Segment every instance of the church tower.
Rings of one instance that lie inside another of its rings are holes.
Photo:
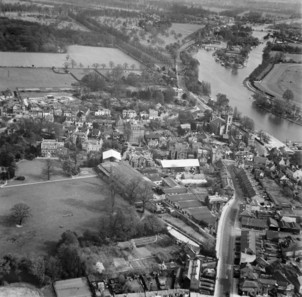
[[[225,134],[228,134],[231,128],[233,119],[233,114],[232,112],[228,112],[226,119]]]

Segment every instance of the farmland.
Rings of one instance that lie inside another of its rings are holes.
[[[33,64],[36,67],[63,67],[64,62],[66,62],[66,57],[67,55],[76,62],[78,68],[80,63],[82,64],[84,68],[91,67],[95,63],[108,65],[109,61],[112,61],[116,64],[114,65],[128,63],[128,65],[134,64],[138,69],[141,64],[118,49],[112,48],[94,47],[73,45],[68,48],[67,53],[40,53],[18,52],[0,52],[0,66],[9,67],[32,67]]]
[[[48,87],[46,88],[59,87],[63,87],[70,88],[72,83],[74,83],[77,81],[69,74],[57,74],[52,71],[52,69],[48,69],[20,68],[0,68],[0,91],[8,88],[12,89],[19,88],[41,88]]]
[[[105,190],[106,186],[100,179],[92,177],[93,178],[71,179],[67,181],[29,185],[25,185],[17,187],[5,187],[1,189],[1,204],[0,227],[1,240],[0,245],[0,250],[1,256],[9,251],[13,253],[25,254],[31,252],[39,254],[45,254],[51,249],[64,231],[69,230],[75,230],[79,235],[88,228],[96,231],[100,217],[106,210],[107,204]],[[25,203],[31,208],[32,216],[24,225],[22,228],[17,228],[7,221],[7,216],[11,207],[15,204],[21,202]],[[121,204],[126,203],[116,196],[116,203]]]
[[[283,93],[288,89],[292,90],[294,97],[294,102],[302,106],[302,64],[277,64],[263,80],[259,83],[255,83],[257,87],[261,88],[262,90],[271,94],[275,96],[282,97]]]

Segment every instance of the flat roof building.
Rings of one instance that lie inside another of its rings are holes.
[[[92,297],[92,293],[90,290],[87,279],[85,278],[76,278],[74,279],[64,280],[60,281],[56,281],[53,286],[57,297]]]

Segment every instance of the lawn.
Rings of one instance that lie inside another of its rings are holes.
[[[45,165],[46,160],[44,159],[36,159],[32,161],[23,160],[18,163],[17,162],[17,167],[16,176],[25,176],[25,180],[23,181],[10,180],[9,185],[28,184],[26,183],[42,182],[47,180],[46,176],[42,175],[42,171]],[[53,175],[51,176],[51,180],[57,180],[69,178],[67,174],[63,172],[61,162],[58,160],[53,159],[52,161],[53,167]]]
[[[76,231],[79,235],[87,229],[96,231],[99,227],[99,219],[106,210],[107,203],[105,191],[106,185],[99,178],[93,177],[92,178],[74,179],[70,179],[70,181],[59,181],[51,183],[46,183],[7,188],[0,189],[1,193],[0,232],[1,236],[0,247],[0,256],[9,252],[12,253],[25,254],[29,253],[44,254],[50,251],[54,246],[64,231],[69,230]],[[32,215],[22,228],[17,228],[7,221],[7,216],[12,206],[21,202],[26,203],[31,209]],[[116,197],[116,203],[121,205],[125,203],[121,198]]]
[[[296,104],[302,105],[302,64],[277,64],[261,82],[262,83],[256,83],[256,86],[269,93],[273,95],[281,98],[286,89],[291,89],[294,95],[294,100]]]
[[[177,34],[179,33],[183,35],[183,38],[192,33],[204,27],[205,27],[205,25],[191,24],[173,23],[169,30],[171,33],[171,30],[174,30]]]
[[[113,61],[115,65],[120,64],[128,63],[128,65],[135,64],[138,70],[140,63],[135,60],[127,55],[123,52],[116,48],[94,47],[73,45],[68,47],[67,53],[40,53],[16,52],[0,52],[0,66],[11,67],[31,67],[33,64],[36,67],[63,67],[64,62],[66,62],[66,58],[67,54],[70,56],[70,60],[72,59],[79,65],[81,62],[84,68],[91,67],[95,63],[101,64],[105,63],[108,68],[109,61]]]
[[[77,81],[69,74],[56,74],[50,69],[23,68],[0,68],[0,91],[8,88],[12,89],[19,88],[50,88],[54,87],[61,88],[71,88],[72,86],[71,84]],[[0,56],[4,53],[0,53]],[[20,53],[21,55],[24,53]]]

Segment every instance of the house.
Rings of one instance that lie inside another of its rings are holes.
[[[112,149],[108,150],[104,152],[103,153],[103,161],[107,160],[114,161],[120,161],[121,159],[121,154],[118,152]]]
[[[72,279],[64,280],[54,282],[53,286],[57,297],[91,297],[93,296],[86,278],[76,278]]]
[[[130,123],[128,124],[131,132],[130,131],[130,136],[128,140],[131,143],[139,143],[144,136],[145,132],[145,131],[141,125],[137,124],[130,124]]]
[[[92,131],[90,131],[89,136],[89,137],[94,138],[99,138],[101,135],[101,131],[98,129],[92,129]]]
[[[149,119],[149,115],[146,111],[142,111],[141,113],[140,111],[140,117],[143,119]]]
[[[128,109],[130,110],[123,110],[122,114],[123,118],[134,118],[138,115],[137,114],[135,110]]]
[[[95,112],[95,116],[106,116],[110,117],[111,115],[111,111],[108,109],[97,109],[99,110]]]
[[[83,149],[85,149],[87,152],[88,153],[92,151],[96,152],[100,151],[102,147],[103,141],[102,139],[98,140],[94,140],[90,139],[85,141],[84,141],[82,145]]]
[[[149,119],[152,120],[157,119],[159,117],[158,114],[158,110],[149,109]]]
[[[170,145],[169,150],[169,158],[172,159],[186,159],[188,156],[189,144],[185,142],[186,143],[176,143],[172,145]]]
[[[139,151],[136,151],[129,153],[129,163],[132,167],[137,168],[154,167],[154,163],[155,164],[153,160],[152,155],[149,151],[143,151],[137,152]]]
[[[47,157],[56,156],[57,154],[57,150],[62,147],[64,147],[64,142],[58,142],[57,140],[51,139],[42,139],[41,146],[41,153],[42,157]]]

